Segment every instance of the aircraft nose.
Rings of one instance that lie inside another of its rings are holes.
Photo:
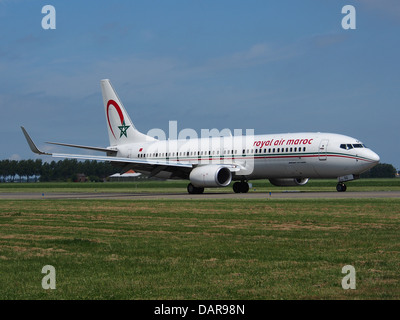
[[[370,158],[374,163],[378,163],[380,162],[380,158],[379,155],[372,151],[369,152],[371,152],[370,157]]]

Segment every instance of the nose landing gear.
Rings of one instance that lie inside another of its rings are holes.
[[[358,174],[350,174],[344,176],[338,177],[338,183],[336,187],[336,190],[339,192],[345,192],[347,189],[347,187],[344,182],[346,182],[358,179],[360,178],[360,175]]]

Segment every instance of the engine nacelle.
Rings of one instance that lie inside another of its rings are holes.
[[[230,170],[228,168],[221,165],[206,165],[202,166],[199,166],[193,169],[190,174],[189,178],[194,187],[225,187],[229,185],[232,179],[232,175]]]
[[[279,179],[269,179],[270,183],[276,186],[300,186],[304,185],[308,182],[309,178],[301,178],[303,179],[297,178],[281,178]]]

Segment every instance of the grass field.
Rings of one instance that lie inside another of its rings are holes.
[[[319,200],[163,200],[141,201],[91,200],[0,200],[0,299],[400,299],[400,199]],[[341,271],[344,265],[353,265],[356,271],[356,290],[344,290],[340,284],[344,275]],[[56,270],[56,290],[43,290],[41,283],[44,276],[41,272],[44,265],[52,265]]]

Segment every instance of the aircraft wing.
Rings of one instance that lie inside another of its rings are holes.
[[[45,143],[56,145],[71,147],[97,151],[106,152],[108,153],[106,154],[116,154],[117,152],[118,151],[110,148],[106,148],[96,147],[86,146],[71,144],[61,143],[51,142],[47,142]]]
[[[42,155],[49,155],[56,158],[65,158],[83,160],[110,161],[121,168],[121,174],[131,169],[139,172],[143,172],[153,177],[163,171],[171,173],[171,178],[173,177],[188,178],[190,172],[196,165],[191,163],[175,161],[143,160],[136,158],[117,157],[112,155],[117,153],[117,151],[113,149],[87,146],[58,143],[50,143],[57,145],[87,149],[91,150],[107,152],[107,156],[85,155],[77,154],[50,153],[39,150],[23,126],[21,128],[30,148],[34,153]],[[243,169],[241,165],[237,164],[222,164],[232,172],[237,172]]]
[[[70,154],[52,153],[50,154],[46,153],[47,155],[51,155],[57,158],[67,158],[85,160],[107,161],[116,162],[136,164],[154,166],[170,166],[188,168],[193,168],[192,164],[181,162],[183,163],[176,162],[162,161],[142,160],[130,158],[120,157],[100,156],[88,155]]]
[[[31,139],[29,135],[23,126],[21,126],[21,128],[25,137],[32,152],[37,153],[35,154],[46,155],[51,155],[51,154],[44,152],[40,151],[36,146],[32,139]]]
[[[162,171],[170,172],[176,176],[183,177],[187,177],[193,167],[193,165],[189,163],[173,161],[142,160],[138,159],[112,156],[101,156],[89,155],[73,154],[51,153],[41,151],[32,140],[25,128],[21,126],[24,135],[32,152],[42,155],[49,155],[58,158],[66,158],[84,160],[109,161],[114,163],[122,168],[121,172],[125,172],[131,169],[139,171],[149,172],[151,177]],[[67,144],[57,143],[51,143],[58,145],[73,147],[106,152],[109,154],[116,154],[117,151],[112,149]]]

